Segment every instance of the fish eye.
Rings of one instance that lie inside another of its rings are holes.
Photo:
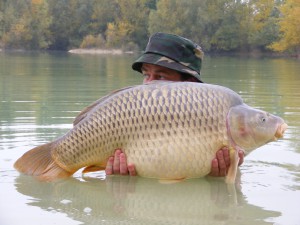
[[[265,123],[266,122],[266,118],[265,117],[261,117],[260,119],[262,123]]]

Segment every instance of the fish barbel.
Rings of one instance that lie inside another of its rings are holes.
[[[70,176],[78,170],[85,167],[84,172],[99,170],[105,168],[108,158],[114,154],[115,149],[120,148],[126,154],[128,163],[133,163],[139,176],[162,179],[179,179],[203,177],[210,172],[212,159],[215,158],[216,152],[224,146],[228,146],[231,150],[231,163],[226,179],[229,184],[234,182],[238,165],[238,150],[242,149],[246,153],[283,136],[287,126],[281,118],[263,111],[255,109],[245,104],[239,95],[230,89],[216,85],[185,82],[166,82],[156,81],[149,84],[139,85],[122,89],[100,99],[82,111],[75,120],[73,128],[63,136],[49,143],[37,147],[27,152],[15,162],[15,168],[23,173],[35,176],[42,180],[53,180]]]

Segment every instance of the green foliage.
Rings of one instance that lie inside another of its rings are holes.
[[[50,31],[52,34],[52,44],[50,45],[50,49],[62,50],[66,50],[70,47],[78,47],[82,41],[85,36],[89,34],[91,23],[90,25],[90,20],[93,10],[93,1],[71,0],[48,0],[49,4],[49,12],[54,18],[50,27]]]
[[[177,34],[191,39],[202,46],[203,50],[212,52],[225,51],[250,51],[259,49],[265,51],[269,45],[273,50],[299,49],[299,0],[250,0],[246,1],[220,0],[191,0],[187,1],[177,0],[12,0],[0,0],[0,46],[7,48],[66,50],[79,47],[87,48],[96,47],[100,48],[109,47],[129,50],[144,49],[150,35],[156,32],[165,32]]]
[[[93,0],[94,2],[93,4],[91,18],[90,29],[89,33],[92,34],[100,34],[98,33],[104,34],[107,29],[108,24],[114,22],[114,17],[115,19],[118,14],[118,5],[116,1],[114,0],[103,0],[99,1],[97,0]],[[101,2],[101,4],[98,3]]]
[[[2,1],[1,5],[4,5],[5,9],[8,9],[3,12],[2,33],[1,37],[2,41],[2,45],[6,48],[33,49],[44,49],[48,48],[50,41],[49,42],[50,35],[49,30],[49,26],[51,22],[51,18],[48,14],[48,5],[46,1],[40,0],[25,1],[19,0],[13,1]],[[16,5],[18,8],[14,9]]]
[[[295,52],[296,52],[296,54],[300,55],[300,25],[299,27],[300,21],[300,1],[298,0],[286,0],[284,4],[280,7],[280,11],[282,15],[280,19],[279,20],[280,33],[280,37],[278,41],[273,43],[269,47],[274,50],[277,51],[284,51],[289,50]]]
[[[142,45],[146,44],[148,37],[147,26],[148,28],[148,20],[150,11],[150,7],[152,7],[153,1],[151,0],[116,0],[118,6],[117,11],[118,12],[115,18],[114,22],[108,23],[106,34],[108,46],[115,46],[120,47],[125,45],[131,41],[138,45]]]
[[[277,20],[279,16],[279,12],[277,6],[279,5],[273,0],[251,0],[249,6],[253,9],[252,16],[252,20],[251,27],[252,31],[249,37],[249,41],[250,45],[254,48],[265,50],[267,45],[271,44],[278,36],[278,29]]]
[[[105,43],[106,45],[104,38],[100,35],[95,36],[91,35],[87,35],[83,40],[80,46],[80,48],[105,48]]]

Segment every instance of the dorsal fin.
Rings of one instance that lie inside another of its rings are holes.
[[[90,111],[91,111],[97,106],[111,97],[117,94],[122,91],[129,89],[136,86],[130,86],[128,87],[127,87],[116,90],[109,94],[105,96],[104,96],[82,110],[76,117],[73,122],[73,126],[77,125],[77,124],[85,118]]]
[[[96,101],[82,110],[76,117],[73,122],[73,126],[77,125],[80,121],[84,119],[88,113],[90,111],[97,105],[106,99],[106,97],[104,100],[104,97]]]

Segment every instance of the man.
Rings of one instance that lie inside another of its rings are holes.
[[[200,46],[185,38],[175,35],[163,33],[156,33],[150,37],[144,53],[133,63],[132,68],[144,75],[144,84],[156,80],[165,80],[181,82],[198,82],[203,83],[200,77],[200,70],[204,54],[203,53]],[[121,149],[116,149],[114,156],[110,157],[107,163],[106,170],[105,169],[107,175],[116,174],[136,176],[136,172],[133,164],[127,164],[126,156]],[[216,158],[212,160],[212,167],[209,175],[214,176],[225,176],[230,163],[229,151],[227,147],[224,147],[216,153]],[[239,165],[243,163],[244,154],[241,150],[239,153]]]

